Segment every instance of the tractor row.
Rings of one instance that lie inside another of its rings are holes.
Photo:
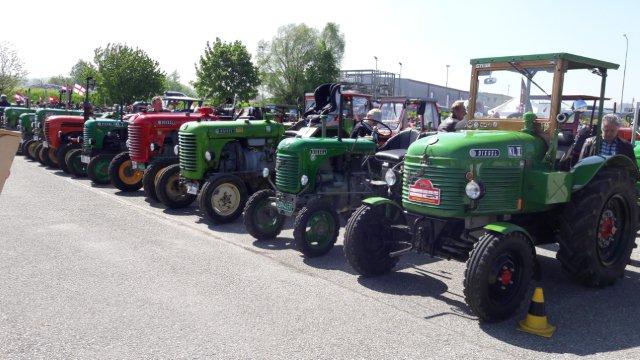
[[[441,117],[434,99],[383,98],[379,99],[381,119],[367,117],[373,105],[370,96],[344,89],[341,84],[323,84],[307,97],[308,108],[298,121],[281,122],[253,107],[231,118],[204,106],[197,112],[139,113],[113,119],[83,117],[76,114],[55,114],[42,123],[41,110],[23,114],[24,154],[77,176],[87,175],[95,184],[111,184],[123,192],[143,190],[148,198],[170,208],[184,208],[196,202],[203,215],[216,224],[230,223],[241,217],[248,233],[261,242],[276,239],[291,216],[295,247],[306,257],[322,256],[332,250],[345,221],[344,251],[347,262],[362,276],[376,276],[393,270],[402,255],[412,252],[465,262],[464,296],[472,312],[484,321],[499,321],[511,317],[521,307],[535,274],[542,271],[536,257],[536,245],[559,243],[557,257],[566,273],[574,280],[589,287],[610,285],[623,275],[634,247],[638,221],[638,191],[640,146],[635,148],[636,159],[621,155],[580,157],[580,147],[590,135],[600,144],[607,72],[619,65],[565,53],[473,59],[465,130],[454,132],[437,132]],[[567,73],[595,75],[600,83],[599,95],[563,94]],[[355,125],[364,127],[369,136],[351,136]],[[498,98],[507,101],[489,110],[484,105]],[[630,138],[634,146],[638,124],[636,117]],[[510,88],[521,88],[517,96],[507,96]],[[590,113],[585,104],[588,99],[595,103]]]

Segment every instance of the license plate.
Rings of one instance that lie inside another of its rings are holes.
[[[47,141],[43,141],[43,147],[49,147],[49,145]]]
[[[87,164],[90,162],[90,156],[85,155],[81,155],[81,162]]]
[[[276,207],[279,213],[286,216],[291,216],[295,210],[296,196],[288,194],[281,194],[283,193],[277,195],[276,202]]]
[[[39,141],[39,137],[36,135],[34,135],[33,138],[35,141]]]
[[[194,182],[185,182],[184,184],[186,188],[188,194],[196,195],[198,194],[199,184]]]

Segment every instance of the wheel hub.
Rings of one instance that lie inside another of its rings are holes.
[[[616,226],[616,218],[612,210],[605,210],[602,215],[599,226],[598,233],[598,243],[601,248],[605,248],[609,246],[615,240],[614,236],[618,230]]]
[[[212,198],[212,203],[214,211],[219,214],[225,216],[233,213],[237,208],[240,204],[240,192],[238,188],[232,184],[226,183],[220,185],[214,190]]]
[[[508,266],[503,266],[497,279],[503,289],[512,284],[513,284],[512,277],[513,277],[513,273],[515,269],[507,267]]]

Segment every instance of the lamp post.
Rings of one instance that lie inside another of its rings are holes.
[[[401,84],[401,80],[402,64],[403,66],[402,62],[400,62],[398,63],[400,68],[399,71],[398,88],[399,95],[403,95],[402,94],[401,88],[402,90]]]
[[[446,64],[446,79],[445,83],[446,99],[446,106],[449,107],[449,102],[448,85],[448,76],[450,64]]]
[[[627,34],[623,34],[623,38],[624,37],[626,41],[625,60],[623,72],[623,77],[621,94],[620,109],[620,113],[624,112],[623,104],[624,88],[625,84],[626,70],[627,61],[628,47],[628,39]]]
[[[378,68],[378,60],[377,56],[374,56],[375,64],[375,69],[377,72]]]

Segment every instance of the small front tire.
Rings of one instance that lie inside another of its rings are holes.
[[[139,190],[142,186],[142,172],[138,170],[134,170],[132,167],[132,162],[130,158],[129,152],[122,152],[114,157],[109,165],[108,172],[109,179],[112,185],[118,189],[125,192],[131,192]]]
[[[297,249],[307,257],[317,257],[322,256],[329,252],[334,246],[339,233],[340,223],[339,215],[329,203],[316,200],[312,200],[305,206],[301,210],[296,217],[294,224],[294,242]]]
[[[156,185],[155,191],[159,201],[169,208],[174,209],[184,208],[190,205],[196,199],[196,195],[187,193],[185,186],[180,183],[180,169],[179,164],[174,164],[166,167],[158,173],[158,179]]]

